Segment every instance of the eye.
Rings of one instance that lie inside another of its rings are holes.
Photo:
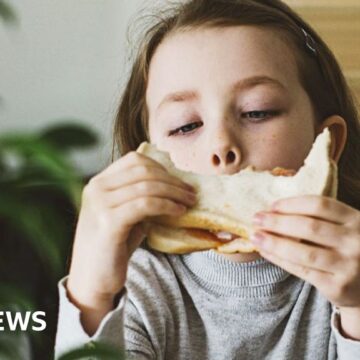
[[[190,123],[170,131],[169,134],[169,136],[176,135],[186,135],[191,132],[197,127],[202,125],[201,122],[192,122],[194,123]]]
[[[255,110],[253,111],[241,113],[241,118],[246,118],[249,122],[258,123],[272,117],[280,115],[280,111],[276,110]],[[169,131],[169,136],[177,135],[181,135],[184,136],[194,132],[192,131],[198,127],[202,126],[202,122],[193,122],[188,124],[187,124],[173,130]]]
[[[259,122],[268,118],[276,116],[280,114],[280,111],[276,110],[256,110],[254,111],[253,111],[241,113],[241,117],[243,117],[247,119],[251,122]]]

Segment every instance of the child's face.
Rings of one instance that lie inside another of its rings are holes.
[[[315,120],[309,97],[299,83],[294,55],[290,48],[279,38],[277,32],[251,26],[240,26],[236,27],[194,30],[169,37],[159,46],[150,64],[149,80],[146,97],[148,105],[150,140],[163,150],[169,151],[172,159],[179,168],[202,174],[232,174],[249,165],[253,165],[260,170],[270,169],[276,166],[297,169],[301,166],[312,145],[315,135]],[[246,85],[246,80],[256,76],[268,77],[281,84],[280,86],[270,82]],[[264,114],[263,111],[275,111],[274,114]],[[175,96],[168,95],[177,92],[183,92]],[[180,128],[183,132],[173,133]]]

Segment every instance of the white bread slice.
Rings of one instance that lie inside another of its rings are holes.
[[[148,245],[156,250],[171,253],[182,253],[213,248],[220,252],[228,253],[241,252],[250,252],[256,250],[248,240],[249,236],[253,233],[252,218],[256,212],[270,210],[271,204],[278,199],[309,194],[336,197],[337,189],[337,167],[330,157],[331,136],[329,131],[326,127],[323,132],[317,137],[303,165],[294,176],[275,176],[269,171],[255,171],[252,166],[242,170],[238,173],[231,175],[202,175],[177,169],[167,152],[159,151],[156,146],[145,142],[140,145],[137,151],[157,161],[165,167],[169,173],[194,186],[197,191],[198,202],[183,215],[178,217],[168,216],[158,216],[145,223]],[[226,231],[241,237],[225,243],[210,233],[204,232],[192,232],[192,228],[209,230],[213,232]]]

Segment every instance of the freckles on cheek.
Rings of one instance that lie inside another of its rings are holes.
[[[177,168],[178,168],[185,171],[197,171],[198,167],[199,160],[197,159],[197,155],[196,151],[190,151],[184,150],[184,146],[180,148],[173,152],[171,157]]]
[[[279,142],[274,142],[269,149],[269,155],[271,158],[271,162],[276,166],[283,167],[289,169],[298,170],[303,164],[308,152],[304,149],[304,145],[296,141],[281,141]]]
[[[186,170],[187,167],[189,162],[189,158],[185,152],[183,148],[176,148],[172,147],[167,150],[169,151],[171,155],[171,159],[174,163],[176,167],[182,170]]]
[[[263,142],[264,145],[263,150],[263,154],[267,159],[270,164],[271,162],[271,167],[276,166],[280,166],[277,164],[281,163],[286,156],[286,153],[284,153],[284,149],[282,147],[278,137],[276,135],[272,135],[271,139],[264,139]]]
[[[279,138],[277,134],[273,133],[273,134],[266,136],[258,137],[254,142],[253,140],[253,145],[255,149],[261,150],[266,152],[270,150],[270,152],[276,151],[276,150],[279,146]]]
[[[254,165],[258,170],[270,170],[277,166],[282,167],[287,167],[290,165],[289,160],[291,160],[291,154],[289,154],[286,147],[284,147],[284,141],[281,140],[279,134],[273,133],[266,136],[260,137],[253,142],[249,151],[250,158],[249,160],[250,164]]]

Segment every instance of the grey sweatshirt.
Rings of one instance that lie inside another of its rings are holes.
[[[131,257],[125,289],[115,309],[106,315],[94,335],[89,337],[81,326],[79,310],[70,302],[66,294],[66,277],[59,281],[60,305],[55,350],[55,357],[78,346],[91,346],[96,340],[125,348],[128,357],[136,359],[169,359],[173,360],[206,359],[226,360],[235,359],[257,360],[264,359],[300,359],[323,360],[327,359],[360,360],[360,342],[344,338],[338,331],[339,313],[314,287],[263,259],[245,263],[232,262],[211,250],[183,255],[167,255],[139,247]]]

